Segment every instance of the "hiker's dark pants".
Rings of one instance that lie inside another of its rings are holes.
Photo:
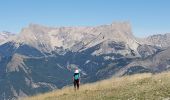
[[[75,90],[77,85],[77,89],[79,89],[79,79],[75,80],[74,81],[74,86]]]

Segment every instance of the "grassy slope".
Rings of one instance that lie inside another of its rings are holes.
[[[27,98],[24,99],[27,100],[163,100],[161,99],[169,100],[170,98],[170,72],[165,72],[167,73],[156,74],[158,75],[146,74],[140,74],[131,76],[127,76],[120,78],[113,78],[106,80],[94,83],[89,84],[81,85],[80,90],[76,92],[74,92],[73,87],[67,87],[61,90],[59,90],[44,94],[42,94],[35,96]]]

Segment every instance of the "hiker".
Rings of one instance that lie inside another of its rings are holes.
[[[75,91],[77,89],[78,90],[79,89],[80,81],[80,73],[78,69],[77,67],[74,72],[73,80],[74,84]]]

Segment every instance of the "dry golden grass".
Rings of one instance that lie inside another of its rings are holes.
[[[139,74],[131,76],[127,76],[119,78],[113,78],[101,81],[94,83],[89,84],[81,85],[80,90],[75,92],[73,88],[74,87],[67,87],[60,90],[58,90],[51,92],[43,94],[40,94],[36,96],[25,98],[23,99],[26,100],[165,100],[170,100],[170,72],[165,72],[167,73],[162,73],[154,75],[150,74]]]

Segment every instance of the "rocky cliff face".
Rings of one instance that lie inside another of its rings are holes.
[[[67,27],[51,28],[39,25],[34,24],[30,24],[29,27],[23,29],[16,39],[13,40],[16,42],[27,44],[38,49],[43,52],[50,52],[54,50],[59,47],[63,47],[65,49],[70,49],[68,50],[74,49],[78,49],[80,48],[76,48],[76,44],[77,46],[78,44],[81,49],[81,46],[85,48],[88,48],[107,40],[122,41],[126,43],[132,49],[136,50],[138,46],[138,45],[132,34],[130,25],[128,24],[130,23],[113,23],[110,25],[105,25],[93,27]]]
[[[0,49],[0,88],[1,88],[0,93],[0,98],[8,98],[6,99],[18,98],[18,96],[25,96],[50,91],[54,89],[61,88],[72,83],[71,78],[75,67],[78,67],[81,73],[82,79],[82,83],[92,82],[103,79],[108,78],[114,75],[119,76],[132,74],[146,72],[160,72],[169,69],[169,56],[163,56],[168,54],[169,46],[168,41],[169,35],[167,34],[159,36],[152,36],[145,39],[140,40],[133,36],[131,29],[130,24],[126,22],[121,23],[113,23],[109,25],[104,25],[92,27],[49,27],[33,24],[31,24],[27,27],[22,29],[22,30],[18,35],[3,42],[1,42]]]

